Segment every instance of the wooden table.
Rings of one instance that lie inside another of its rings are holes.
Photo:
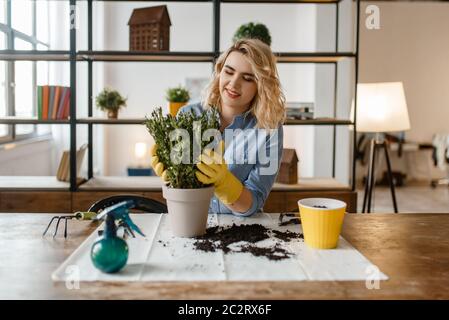
[[[387,281],[381,281],[379,289],[367,289],[364,281],[330,282],[225,282],[203,282],[175,283],[169,282],[149,283],[80,283],[80,290],[68,290],[64,283],[53,283],[49,276],[96,227],[88,222],[69,221],[69,239],[64,240],[63,236],[42,238],[41,234],[52,215],[44,214],[0,214],[0,299],[349,299],[449,299],[449,214],[353,214],[347,215],[343,229],[343,236],[373,263],[391,278]]]

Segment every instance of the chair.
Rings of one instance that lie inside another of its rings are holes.
[[[433,180],[431,181],[431,185],[434,189],[439,185],[444,185],[449,186],[449,134],[436,134],[433,139],[433,144],[435,147],[435,151],[434,156],[436,165],[441,169],[446,171],[446,178]]]
[[[167,213],[168,211],[166,205],[158,201],[141,196],[133,195],[128,195],[116,195],[101,199],[90,206],[90,208],[86,211],[91,212],[97,212],[120,202],[129,200],[133,201],[135,205],[132,209],[134,209],[146,212],[157,213]]]

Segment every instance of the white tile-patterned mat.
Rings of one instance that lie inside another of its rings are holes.
[[[256,257],[248,253],[232,253],[224,254],[220,249],[213,252],[206,252],[195,250],[193,244],[195,239],[177,238],[171,235],[166,214],[135,214],[130,217],[142,230],[146,237],[128,238],[129,256],[127,265],[119,273],[111,274],[102,273],[93,266],[90,257],[90,249],[97,236],[96,229],[51,276],[54,281],[64,281],[72,279],[75,270],[80,281],[227,281],[333,281],[356,280],[365,281],[368,277],[372,278],[373,265],[341,236],[337,248],[330,250],[318,250],[309,248],[300,238],[286,243],[274,237],[258,242],[257,246],[268,247],[278,243],[293,255],[289,259],[272,261],[264,257]],[[235,224],[261,224],[268,228],[283,231],[302,232],[300,225],[291,225],[279,227],[277,223],[278,215],[261,213],[249,218],[242,218],[229,215],[209,215],[208,226],[218,225],[223,226]],[[387,276],[380,272],[378,276],[379,280],[387,280]]]

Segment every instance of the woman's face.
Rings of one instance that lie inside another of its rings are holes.
[[[233,51],[228,56],[225,62],[219,77],[219,86],[221,98],[223,106],[233,108],[240,112],[246,111],[257,92],[257,86],[255,76],[252,71],[252,68],[246,57],[241,52]]]

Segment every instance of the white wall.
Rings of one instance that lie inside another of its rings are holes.
[[[430,142],[434,133],[441,132],[449,133],[449,42],[449,3],[435,2],[369,2],[379,6],[380,10],[381,25],[379,30],[369,30],[362,25],[361,32],[360,55],[360,82],[403,81],[411,124],[411,130],[406,133],[406,138],[413,141]]]
[[[210,77],[212,70],[212,63],[107,63],[104,68],[105,84],[113,87],[129,97],[127,108],[121,113],[121,117],[141,116],[150,113],[155,106],[165,106],[164,93],[167,87],[183,84],[186,77]],[[315,17],[316,7],[312,5],[263,5],[223,4],[221,16],[221,49],[227,48],[231,43],[232,35],[240,24],[252,21],[265,23],[270,30],[273,40],[272,47],[274,51],[315,51]],[[170,47],[170,51],[212,51],[212,4],[195,4],[167,3],[172,25]],[[143,126],[111,126],[105,129],[107,159],[105,159],[104,175],[126,175],[126,166],[134,162],[133,155],[134,142],[145,141],[152,144],[152,139]],[[129,31],[126,25],[133,8],[148,6],[142,3],[105,3],[105,43],[102,49],[117,50],[128,50]],[[313,101],[315,97],[314,86],[315,69],[313,65],[284,64],[279,66],[281,80],[288,101]],[[299,172],[302,176],[309,176],[313,174],[313,129],[306,127],[286,127],[285,147],[296,147],[301,160]]]
[[[410,141],[423,142],[431,142],[435,133],[449,133],[449,35],[449,3],[424,2],[369,2],[362,6],[361,14],[365,17],[364,8],[369,4],[376,4],[380,9],[380,30],[368,30],[361,19],[360,65],[360,82],[403,81],[411,125],[411,130],[406,132],[406,139]],[[393,161],[393,170],[403,169],[410,177],[419,179],[428,178],[428,166],[429,154],[422,155],[416,154],[411,162],[407,165],[407,157]],[[362,176],[361,171],[358,177]]]

